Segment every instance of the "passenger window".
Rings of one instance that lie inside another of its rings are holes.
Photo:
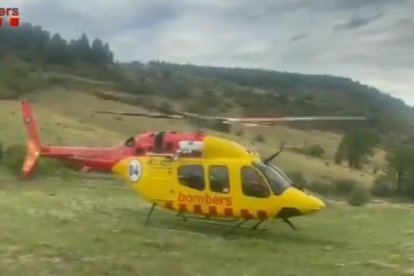
[[[210,190],[213,192],[224,193],[228,193],[229,191],[229,175],[228,170],[226,166],[210,166],[209,169],[209,176]]]
[[[205,184],[204,179],[204,175],[203,166],[199,165],[183,165],[178,168],[178,179],[180,184],[196,190],[204,190]]]
[[[245,166],[246,167],[242,167],[241,171],[242,183],[242,190],[244,194],[244,195],[254,197],[265,198],[269,196],[270,192],[268,187],[264,179],[254,168]]]

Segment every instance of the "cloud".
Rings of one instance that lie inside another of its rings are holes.
[[[303,33],[299,33],[301,34],[298,34],[294,36],[290,39],[291,42],[295,42],[306,38],[307,36],[307,34]]]
[[[354,10],[364,8],[380,7],[384,7],[392,5],[405,5],[410,1],[408,0],[356,0],[332,0],[332,4],[335,8],[342,9],[347,9]]]
[[[173,62],[226,66],[235,66],[261,68],[316,74],[331,74],[349,77],[376,87],[398,97],[402,97],[414,105],[414,83],[411,79],[414,74],[414,56],[412,52],[414,45],[414,24],[411,13],[414,9],[414,1],[406,0],[232,0],[227,1],[219,0],[92,0],[79,2],[67,0],[2,0],[0,6],[18,6],[21,10],[21,20],[40,25],[52,32],[57,32],[67,39],[78,38],[83,32],[92,39],[98,37],[109,43],[115,54],[115,58],[120,61],[161,59]]]
[[[348,21],[344,23],[337,24],[334,26],[334,30],[349,30],[359,28],[368,24],[382,17],[382,13],[379,13],[373,16],[367,17],[365,17],[353,18]]]

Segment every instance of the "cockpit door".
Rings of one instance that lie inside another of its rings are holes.
[[[244,165],[239,168],[240,190],[239,188],[240,198],[240,212],[241,216],[245,218],[256,219],[264,219],[268,218],[272,210],[273,202],[272,203],[273,197],[270,188],[265,178],[258,170],[253,167],[249,165]]]
[[[240,171],[242,192],[244,196],[249,197],[261,199],[262,198],[268,198],[271,194],[269,187],[264,177],[254,168],[250,166],[243,166]]]

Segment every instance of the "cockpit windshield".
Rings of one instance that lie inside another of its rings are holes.
[[[260,171],[265,177],[269,183],[274,194],[279,195],[283,193],[283,191],[290,187],[292,182],[290,180],[282,171],[275,166],[274,165],[266,164],[266,165],[260,162],[252,162],[252,165]]]

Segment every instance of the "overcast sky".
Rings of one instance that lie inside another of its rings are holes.
[[[20,8],[22,21],[38,24],[53,32],[58,32],[66,39],[79,37],[83,31],[92,39],[97,37],[109,42],[117,60],[123,61],[159,59],[174,62],[207,65],[236,66],[273,69],[283,71],[317,74],[330,74],[348,77],[373,86],[402,99],[414,107],[414,10],[414,1],[408,0],[86,0],[82,1],[68,0],[0,0],[0,6]]]

